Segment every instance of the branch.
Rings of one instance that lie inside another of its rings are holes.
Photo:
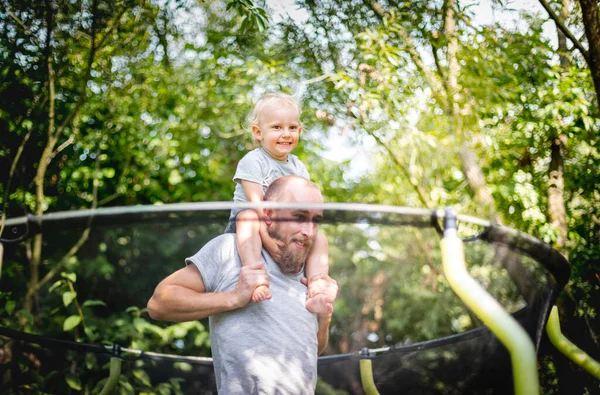
[[[591,60],[588,52],[571,32],[564,24],[556,13],[554,12],[546,1],[547,0],[539,0],[540,4],[543,6],[557,26],[563,33],[564,35],[568,37],[573,44],[581,53],[589,64]]]
[[[74,134],[72,134],[69,138],[54,151],[50,157],[50,161],[52,159],[59,153],[74,142],[75,140]]]
[[[157,36],[159,42],[163,49],[164,54],[163,55],[162,62],[165,69],[169,70],[171,69],[171,65],[168,53],[168,49],[169,45],[166,35],[166,33],[162,32],[158,25],[156,21],[158,17],[152,19],[152,23],[151,25]],[[162,21],[165,25],[165,30],[167,22],[166,19],[163,15],[158,15],[161,17]]]
[[[114,193],[98,202],[98,206],[102,206],[106,204],[115,199],[124,193],[118,191],[121,184],[122,185],[127,186],[125,181],[129,172],[131,162],[132,158],[130,151],[128,150],[129,154],[124,162],[123,171],[116,185],[117,192]]]
[[[419,185],[413,181],[410,172],[403,164],[390,147],[378,136],[372,132],[367,129],[362,119],[358,119],[359,123],[365,132],[375,138],[376,142],[386,150],[398,168],[399,168],[415,191],[424,207],[429,208],[431,206],[427,198],[425,193]]]
[[[25,32],[29,34],[32,40],[40,47],[42,47],[40,43],[36,38],[32,31],[11,11],[7,9],[6,11],[25,31]]]
[[[225,139],[233,138],[244,134],[246,133],[246,130],[242,129],[240,129],[240,130],[228,133],[217,133],[218,137]]]
[[[432,54],[437,71],[443,81],[446,81],[446,77],[438,55],[437,53],[437,49],[432,39],[432,41],[430,42],[432,50]]]
[[[35,292],[52,279],[63,267],[66,262],[79,251],[79,250],[88,239],[90,234],[92,217],[90,216],[88,220],[88,223],[86,228],[79,239],[63,257],[59,261],[37,284],[33,290]],[[97,209],[98,204],[97,196],[98,194],[98,186],[99,182],[98,180],[100,156],[97,152],[96,158],[94,176],[92,181],[93,189],[93,198],[91,206],[91,210]]]
[[[85,100],[85,93],[87,89],[87,84],[90,78],[92,67],[97,49],[96,42],[96,33],[97,21],[96,17],[97,7],[97,1],[94,1],[92,5],[92,15],[91,38],[91,46],[86,69],[82,82],[81,91],[79,95],[79,99],[72,111],[65,119],[56,132],[56,139],[60,136],[64,130],[78,114],[79,111]]]
[[[10,191],[11,184],[16,168],[21,156],[25,146],[32,133],[32,129],[29,129],[17,151],[12,163],[11,168],[9,172],[9,176],[5,188],[3,200],[2,213],[0,219],[0,235],[2,235],[4,228],[4,224],[6,217],[6,210],[8,203]],[[1,275],[1,266],[0,268],[0,277]]]
[[[105,40],[110,36],[111,36],[112,31],[119,25],[119,22],[126,10],[126,8],[123,8],[119,15],[115,18],[114,17],[113,23],[104,30],[104,35],[99,41],[97,45],[97,48],[102,48],[103,45]]]
[[[412,39],[406,30],[400,24],[396,24],[393,28],[389,28],[390,31],[395,31],[403,39],[407,51],[416,67],[422,72],[432,88],[432,94],[439,103],[444,107],[446,107],[446,100],[443,94],[444,88],[436,76],[431,70],[423,61]],[[380,18],[382,20],[389,15],[377,1],[373,0],[364,0],[365,4],[369,6]]]
[[[458,41],[456,35],[456,23],[454,9],[455,4],[453,0],[445,0],[443,8],[445,10],[444,21],[444,33],[448,43],[446,53],[448,65],[448,72],[446,78],[447,87],[448,109],[454,121],[455,126],[459,109],[457,101],[459,92],[458,77],[460,70],[457,57],[458,47]],[[457,127],[453,131],[454,135],[459,132]]]
[[[327,47],[331,56],[327,58],[326,54],[323,54],[326,58],[333,61],[335,69],[338,70],[342,68],[342,66],[340,63],[340,58],[339,53],[336,49],[332,44],[332,41],[329,37],[329,26],[325,20],[319,16],[317,10],[316,11],[317,4],[311,1],[307,3],[309,10],[312,14],[315,19],[319,22],[321,27],[325,30],[325,38],[324,38],[327,42]]]
[[[375,0],[365,0],[365,4],[366,4],[370,7],[372,11],[382,19],[388,16],[389,15],[385,10],[381,4],[380,4]]]
[[[326,73],[328,74],[325,74],[315,78],[303,81],[301,81],[301,84],[306,85],[308,85],[314,83],[319,82],[326,79],[334,75],[330,73]]]

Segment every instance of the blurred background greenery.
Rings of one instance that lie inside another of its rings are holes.
[[[499,15],[511,15],[513,25],[497,20],[482,22],[475,3],[455,0],[403,2],[391,1],[298,1],[282,12],[273,4],[249,0],[122,0],[22,1],[0,0],[0,193],[2,218],[78,209],[129,205],[231,200],[234,185],[231,179],[238,161],[254,144],[245,129],[245,117],[255,100],[265,91],[282,90],[302,98],[304,131],[297,153],[306,164],[313,180],[322,186],[327,201],[373,203],[426,208],[453,206],[461,212],[505,224],[551,244],[571,261],[572,277],[559,302],[565,333],[590,354],[600,360],[598,301],[600,297],[600,155],[598,148],[600,77],[600,19],[596,0],[531,1],[542,11],[510,11],[515,4],[505,0],[486,3]],[[158,351],[172,349],[174,340],[192,336],[195,350],[209,348],[203,324],[155,325],[144,316],[144,302],[161,276],[174,270],[212,233],[208,232],[185,249],[181,237],[159,245],[175,249],[159,252],[172,259],[143,280],[118,284],[118,274],[145,272],[122,257],[110,257],[108,243],[84,231],[58,240],[51,235],[37,235],[2,266],[0,316],[3,326],[90,342],[111,341]],[[402,302],[411,289],[430,292],[437,302],[420,306],[431,315],[414,325],[393,321],[391,328],[418,340],[453,333],[452,320],[444,303],[442,278],[421,267],[410,275],[387,276],[392,270],[379,264],[381,282],[377,285],[377,266],[368,270],[374,286],[402,281],[402,291],[385,299],[401,312],[409,308]],[[556,353],[547,350],[540,355],[544,393],[595,393],[600,385]],[[356,290],[356,306],[338,305],[340,320],[348,317],[346,311],[366,310],[362,325],[376,328],[377,297],[360,299],[363,276],[353,274],[344,286]],[[332,266],[353,262],[356,270],[364,270],[365,255],[339,256],[334,239],[335,230],[331,230]],[[71,391],[90,391],[98,382],[82,383],[75,373],[66,376],[65,387]],[[126,235],[107,237],[135,253]],[[142,372],[132,390],[149,385]],[[80,291],[92,285],[98,290],[91,299]],[[361,232],[355,244],[358,254],[366,236]],[[94,250],[93,264],[86,265],[86,251]],[[124,304],[128,292],[140,297]],[[372,266],[378,253],[368,252]]]

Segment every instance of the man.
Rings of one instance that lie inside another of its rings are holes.
[[[193,257],[186,259],[187,266],[170,275],[159,284],[148,304],[148,312],[152,318],[179,322],[202,319],[208,316],[217,387],[219,394],[243,394],[247,393],[274,394],[314,394],[317,377],[317,355],[326,347],[334,300],[337,295],[337,283],[326,274],[314,277],[307,281],[303,275],[303,267],[317,234],[318,225],[322,217],[322,209],[264,209],[267,231],[278,243],[277,251],[262,249],[263,264],[242,266],[237,252],[234,233],[221,235],[210,241]],[[264,200],[294,203],[323,203],[323,198],[317,186],[302,177],[289,176],[278,179],[272,183],[265,194]],[[330,299],[328,313],[316,315],[305,309],[306,294],[325,294]],[[260,285],[269,285],[273,299],[256,304],[250,302],[253,290]],[[271,256],[277,257],[276,263]]]

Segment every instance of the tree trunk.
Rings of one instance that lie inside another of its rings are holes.
[[[501,218],[497,217],[495,210],[495,203],[491,193],[488,187],[482,170],[478,163],[478,159],[473,151],[464,143],[460,151],[460,155],[464,173],[468,183],[475,195],[475,200],[481,204],[486,210],[488,216],[500,223]]]
[[[548,187],[548,212],[551,223],[558,233],[558,236],[555,243],[555,247],[565,255],[567,254],[565,250],[568,232],[565,204],[564,203],[564,172],[563,149],[565,145],[566,136],[560,136],[562,137],[552,142],[551,151],[551,158]]]
[[[495,205],[494,200],[488,187],[477,157],[465,141],[465,136],[463,136],[460,106],[463,101],[460,94],[460,87],[458,83],[458,79],[460,68],[457,57],[458,47],[458,40],[456,34],[456,20],[454,10],[455,4],[454,0],[447,0],[444,5],[445,10],[444,25],[444,32],[448,41],[447,48],[447,55],[448,69],[446,83],[447,88],[448,106],[447,111],[450,116],[453,129],[452,132],[460,143],[460,156],[464,173],[468,183],[475,196],[475,200],[485,207],[487,214],[491,217],[495,217]]]
[[[563,255],[567,256],[566,248],[566,243],[568,235],[568,230],[564,197],[564,149],[566,146],[567,135],[562,135],[558,138],[551,142],[551,160],[549,168],[548,195],[548,214],[551,224],[558,233],[555,246]],[[570,65],[570,60],[568,57],[567,38],[557,24],[557,30],[560,60],[561,68],[565,71]],[[559,17],[559,23],[564,23],[568,15],[571,2],[570,0],[562,0],[562,5]]]
[[[597,100],[597,105],[600,106],[600,18],[597,0],[579,0],[582,11],[586,37],[587,37],[589,47],[588,66],[591,72],[592,78],[596,92]]]
[[[568,55],[569,53],[567,46],[567,37],[557,25],[558,45],[561,68],[566,69],[570,66],[570,59]],[[562,0],[561,12],[560,12],[559,16],[560,22],[564,23],[568,15],[571,4],[571,0]]]
[[[44,182],[47,169],[55,146],[57,142],[55,123],[55,75],[53,65],[51,42],[54,17],[53,12],[53,5],[50,1],[46,1],[46,22],[47,26],[46,41],[46,60],[48,72],[48,124],[47,128],[48,140],[41,156],[34,180],[36,194],[35,207],[34,211],[36,215],[41,215],[44,211],[44,202],[45,198],[44,189]],[[39,266],[41,261],[42,249],[42,235],[38,234],[34,236],[32,256],[30,260],[30,275],[28,287],[24,302],[24,308],[31,313],[33,299],[39,280]]]
[[[458,42],[456,35],[456,23],[454,13],[454,8],[455,4],[454,0],[447,0],[444,6],[446,13],[444,19],[444,32],[448,41],[447,48],[447,60],[448,64],[447,81],[447,87],[448,107],[447,111],[451,116],[454,123],[454,135],[461,135],[458,124],[459,108],[459,95],[458,76],[460,68],[457,58]]]
[[[54,69],[51,43],[53,31],[54,17],[54,3],[50,0],[46,0],[46,22],[47,26],[45,55],[48,71],[48,124],[47,129],[48,139],[41,156],[34,180],[36,193],[35,208],[35,215],[42,215],[45,210],[45,199],[44,184],[48,167],[54,155],[55,148],[63,131],[75,120],[81,107],[85,100],[85,94],[97,48],[96,43],[96,20],[98,1],[93,0],[91,12],[93,17],[90,36],[91,40],[90,52],[86,71],[82,81],[79,99],[75,106],[60,126],[56,128],[55,107],[56,94],[55,90],[56,74]],[[43,234],[37,234],[33,240],[33,249],[30,261],[30,278],[23,308],[32,312],[33,300],[39,286],[39,268],[42,257]]]

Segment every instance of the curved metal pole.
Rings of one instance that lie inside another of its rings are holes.
[[[469,275],[465,264],[463,244],[457,234],[456,225],[456,215],[447,209],[445,220],[445,226],[444,237],[441,241],[442,258],[445,275],[451,287],[459,297],[489,328],[507,348],[510,353],[512,363],[515,394],[520,395],[540,394],[537,366],[537,358],[534,345],[526,332],[518,322],[510,315],[502,307],[478,282]]]
[[[361,381],[366,394],[367,395],[380,395],[375,385],[373,377],[372,365],[372,361],[368,358],[364,358],[360,360],[360,367]]]
[[[562,334],[560,324],[557,306],[553,306],[548,321],[546,328],[548,336],[551,342],[559,351],[596,378],[600,380],[600,363],[596,361],[570,341]]]
[[[110,362],[110,373],[108,379],[105,384],[99,395],[108,395],[112,393],[118,384],[121,372],[121,359],[117,357],[111,357]]]

